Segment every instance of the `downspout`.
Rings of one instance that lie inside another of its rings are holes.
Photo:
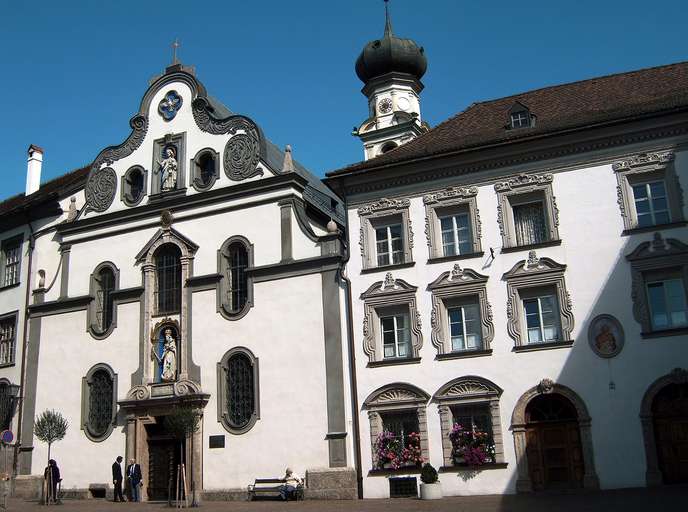
[[[29,217],[27,213],[26,218],[30,230],[29,243],[29,253],[26,276],[26,286],[22,343],[22,359],[20,375],[20,397],[15,398],[21,402],[18,414],[18,420],[17,435],[14,447],[13,462],[13,475],[16,479],[17,474],[18,452],[21,447],[21,439],[23,415],[23,397],[25,394],[25,389],[24,384],[25,378],[26,358],[28,342],[28,336],[29,314],[28,314],[31,291],[31,281],[33,254],[35,246],[35,234]]]
[[[346,302],[347,306],[346,317],[351,392],[352,416],[352,422],[354,438],[354,462],[356,474],[357,488],[358,499],[363,499],[363,483],[361,459],[360,434],[359,409],[356,366],[355,347],[353,332],[353,316],[352,287],[350,279],[345,274],[345,267],[350,258],[350,253],[348,215],[348,207],[345,195],[344,197],[345,243],[345,255],[342,261],[339,274],[346,287]]]

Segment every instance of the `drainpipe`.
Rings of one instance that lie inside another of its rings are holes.
[[[347,334],[351,391],[352,417],[352,422],[354,438],[354,462],[356,474],[358,499],[363,499],[363,483],[361,459],[360,434],[359,407],[357,384],[355,345],[353,333],[353,316],[352,287],[350,279],[345,274],[345,268],[350,258],[348,215],[348,205],[344,195],[344,205],[345,235],[344,239],[345,245],[345,255],[340,267],[339,274],[346,287],[346,297],[347,309],[346,314]]]
[[[21,446],[21,441],[23,414],[23,398],[26,392],[24,383],[25,379],[26,359],[28,344],[28,332],[29,318],[28,311],[31,292],[31,281],[33,254],[35,246],[35,234],[28,214],[26,214],[26,220],[30,230],[29,241],[29,253],[26,276],[26,286],[22,343],[22,359],[20,375],[20,396],[15,399],[21,402],[18,413],[18,421],[17,436],[15,441],[13,459],[13,476],[15,479],[17,475],[18,453]]]

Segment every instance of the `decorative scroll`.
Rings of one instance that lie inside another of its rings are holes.
[[[90,175],[85,189],[86,201],[88,208],[93,211],[100,212],[106,211],[112,203],[116,194],[117,180],[117,176],[115,172],[112,168],[106,167],[106,168],[96,171]]]
[[[260,155],[259,144],[257,139],[245,133],[239,133],[230,138],[225,147],[223,160],[225,172],[228,177],[235,181],[239,181],[263,174],[263,171],[257,167]]]

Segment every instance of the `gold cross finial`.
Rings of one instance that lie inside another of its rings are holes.
[[[180,44],[177,37],[175,40],[172,44],[173,52],[173,60],[172,65],[178,64],[177,51],[177,50],[180,46]]]

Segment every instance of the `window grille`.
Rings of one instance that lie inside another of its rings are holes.
[[[227,407],[228,421],[231,427],[236,428],[241,428],[245,426],[250,422],[255,410],[255,387],[253,365],[249,358],[245,354],[239,353],[230,357],[227,364],[227,380],[226,384],[227,388]]]
[[[164,314],[179,313],[181,304],[181,271],[180,254],[179,249],[175,246],[166,246],[160,250],[156,256],[156,275],[157,283],[156,296],[157,310],[158,314]]]
[[[97,285],[96,298],[96,327],[100,333],[107,331],[112,324],[114,309],[112,294],[115,288],[115,279],[114,272],[109,268],[105,268],[101,270],[96,278]]]
[[[103,370],[97,370],[94,373],[89,384],[90,388],[89,393],[89,403],[88,426],[90,432],[95,436],[101,436],[106,433],[112,420],[113,406],[113,395],[114,389],[113,382],[107,371]]]
[[[547,225],[545,219],[543,204],[539,202],[523,204],[513,206],[513,214],[517,245],[521,246],[526,245],[536,244],[548,241]]]
[[[382,416],[384,431],[393,433],[395,437],[401,442],[402,446],[406,447],[409,443],[408,434],[419,432],[419,424],[417,412],[414,410],[411,412],[387,413]]]
[[[13,399],[10,393],[10,386],[6,383],[0,383],[0,429],[5,430],[10,429],[13,410]]]
[[[233,313],[241,311],[247,302],[248,290],[248,280],[246,271],[248,267],[248,252],[242,243],[233,243],[229,246],[227,265],[228,263],[228,281],[229,285],[227,290],[229,310]]]
[[[16,337],[16,317],[7,318],[0,321],[0,366],[14,364]]]
[[[8,286],[13,285],[19,282],[19,270],[21,255],[21,242],[17,241],[5,245],[3,249],[4,255],[4,269],[3,286]]]
[[[390,498],[398,498],[417,497],[417,481],[416,477],[393,477],[389,478],[390,494]]]

